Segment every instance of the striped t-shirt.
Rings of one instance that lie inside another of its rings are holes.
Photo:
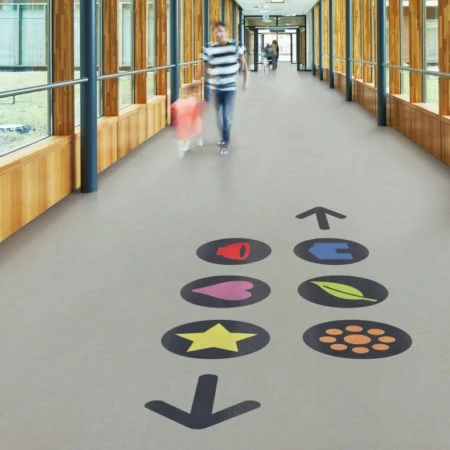
[[[210,78],[207,82],[212,89],[223,91],[231,91],[236,90],[237,85],[236,80],[237,74],[239,70],[239,57],[243,55],[245,51],[245,48],[234,41],[228,41],[226,44],[222,45],[216,43],[210,44],[204,48],[202,60],[209,65],[207,72]]]

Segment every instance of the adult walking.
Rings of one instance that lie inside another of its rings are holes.
[[[231,126],[237,86],[237,76],[241,64],[243,76],[243,89],[245,90],[247,86],[248,69],[244,55],[245,51],[244,47],[234,41],[229,39],[226,25],[222,22],[217,22],[214,26],[215,43],[210,43],[204,48],[203,55],[206,71],[205,78],[208,86],[214,93],[214,98],[218,124],[220,132],[220,140],[218,143],[222,156],[228,154],[229,148]]]
[[[277,69],[279,56],[279,47],[277,41],[278,40],[273,40],[272,44],[273,54],[274,54],[272,67],[275,71]]]

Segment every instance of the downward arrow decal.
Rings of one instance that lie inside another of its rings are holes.
[[[163,401],[150,401],[145,406],[146,408],[187,427],[193,429],[204,429],[240,415],[244,414],[260,407],[260,403],[253,401],[245,401],[237,404],[215,413],[212,413],[218,379],[216,375],[207,374],[199,377],[190,413],[188,413]]]

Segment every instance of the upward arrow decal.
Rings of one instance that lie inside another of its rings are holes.
[[[342,219],[346,218],[346,216],[340,213],[327,209],[323,207],[316,207],[304,212],[297,215],[296,218],[303,219],[316,214],[317,219],[320,229],[324,229],[326,230],[331,229],[328,222],[327,215],[333,216],[337,218]]]

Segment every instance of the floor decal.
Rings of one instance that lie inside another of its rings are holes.
[[[229,265],[239,265],[251,263],[262,260],[271,254],[271,248],[266,244],[260,241],[250,239],[238,238],[228,238],[205,243],[197,249],[197,255],[202,259],[211,263]]]
[[[214,276],[193,281],[183,287],[180,293],[185,300],[196,305],[210,307],[227,308],[244,306],[259,302],[269,296],[271,290],[267,284],[259,280],[253,278],[238,276]]]
[[[307,261],[322,264],[338,265],[343,264],[349,264],[358,262],[366,258],[369,253],[368,249],[359,243],[348,240],[333,238],[318,238],[305,241],[298,244],[294,249],[295,254],[299,257]]]
[[[188,413],[163,401],[150,401],[145,406],[146,408],[187,427],[193,429],[204,429],[235,417],[244,414],[260,407],[260,403],[253,401],[245,401],[229,407],[217,412],[213,413],[214,402],[218,378],[216,375],[207,374],[199,377],[190,413]]]
[[[320,305],[333,307],[348,308],[372,306],[380,303],[386,299],[388,295],[387,289],[380,284],[368,279],[350,276],[323,276],[308,280],[302,283],[298,288],[298,293],[307,300]]]
[[[232,358],[256,352],[267,345],[270,339],[269,334],[263,329],[250,323],[227,320],[208,320],[181,325],[165,333],[162,339],[162,345],[168,350],[179,355],[193,358],[212,359]]]
[[[336,212],[322,207],[316,207],[304,212],[297,215],[296,218],[303,219],[311,216],[316,214],[317,221],[320,229],[329,230],[330,228],[327,217],[327,215],[333,216],[337,218],[342,219],[346,218],[346,216],[342,214]]]
[[[405,351],[412,345],[412,339],[407,333],[398,328],[387,324],[376,322],[360,320],[338,320],[317,325],[309,329],[304,333],[303,338],[304,342],[310,347],[319,352],[338,357],[357,359],[370,359],[381,358],[395,355]]]

